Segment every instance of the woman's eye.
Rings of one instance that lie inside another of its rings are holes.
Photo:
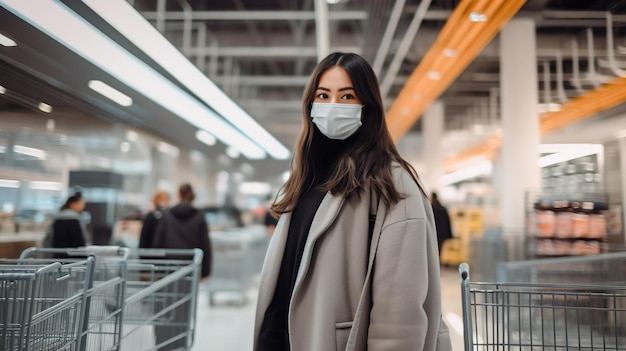
[[[355,99],[353,98],[355,97],[351,94],[346,94],[342,96],[342,99],[347,100]]]
[[[324,93],[321,93],[317,95],[317,98],[324,99],[328,98],[328,95]]]

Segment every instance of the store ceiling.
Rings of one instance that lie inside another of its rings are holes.
[[[203,71],[271,133],[290,149],[294,145],[301,123],[301,95],[309,75],[316,63],[315,28],[313,0],[197,0],[163,1],[166,10],[161,16],[157,11],[161,1],[147,0],[130,0],[132,4]],[[0,31],[14,36],[25,45],[9,50],[0,46],[0,84],[14,87],[29,98],[51,101],[51,105],[73,108],[106,119],[130,124],[157,134],[178,145],[199,150],[213,157],[223,153],[224,146],[207,147],[190,138],[193,129],[148,99],[127,91],[137,103],[131,109],[123,109],[92,94],[84,88],[84,78],[107,75],[7,12],[0,7]],[[585,28],[593,27],[596,48],[601,53],[605,48],[603,12],[608,10],[617,15],[626,15],[626,5],[620,0],[593,1],[581,0],[529,0],[518,15],[537,19],[540,80],[543,61],[548,61],[552,70],[550,86],[555,89],[555,49],[563,48],[566,96],[571,98],[579,94],[570,82],[572,61],[564,47],[574,36],[580,39]],[[343,0],[338,4],[329,6],[331,17],[330,26],[331,49],[358,52],[374,63],[393,7],[398,0]],[[490,123],[476,116],[477,102],[485,102],[499,87],[498,42],[494,39],[441,96],[446,106],[447,129],[465,129],[469,134],[473,123]],[[388,69],[420,1],[406,0],[403,12],[379,76],[380,80],[389,79],[393,82],[385,99],[387,109],[435,40],[449,15],[460,2],[455,0],[433,0],[425,18],[397,72]],[[82,2],[62,1],[167,78],[169,73],[165,71],[87,8]],[[252,162],[259,178],[273,176],[288,168],[289,161]],[[189,9],[192,20],[190,41],[185,44],[183,7]],[[0,100],[0,108],[15,108],[26,103],[8,97]],[[625,22],[623,16],[615,24],[618,45],[623,36]],[[587,69],[586,59],[581,58],[581,69]],[[416,123],[411,130],[420,130],[420,123]]]

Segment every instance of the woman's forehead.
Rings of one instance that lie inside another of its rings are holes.
[[[352,86],[352,82],[347,72],[342,67],[338,66],[334,66],[323,72],[321,76],[318,84],[318,88],[322,87],[327,88],[335,88]]]

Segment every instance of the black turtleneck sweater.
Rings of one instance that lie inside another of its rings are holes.
[[[315,128],[313,141],[310,154],[312,158],[314,173],[311,177],[309,190],[302,195],[291,214],[291,219],[284,253],[274,296],[265,314],[260,333],[260,351],[289,351],[288,317],[290,303],[305,246],[311,227],[313,219],[325,195],[319,188],[331,175],[338,160],[344,153],[348,146],[357,138],[356,134],[344,140],[337,140],[329,139]]]

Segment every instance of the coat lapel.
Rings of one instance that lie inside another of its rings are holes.
[[[343,196],[333,196],[329,191],[322,201],[315,215],[309,232],[300,264],[290,304],[290,316],[294,298],[296,298],[298,291],[308,271],[314,246],[316,242],[327,230],[335,220],[345,200]]]
[[[259,333],[263,318],[268,307],[274,295],[286,244],[289,226],[291,219],[291,213],[287,213],[282,216],[278,223],[271,240],[267,251],[260,280],[255,329],[256,329],[255,336]]]

